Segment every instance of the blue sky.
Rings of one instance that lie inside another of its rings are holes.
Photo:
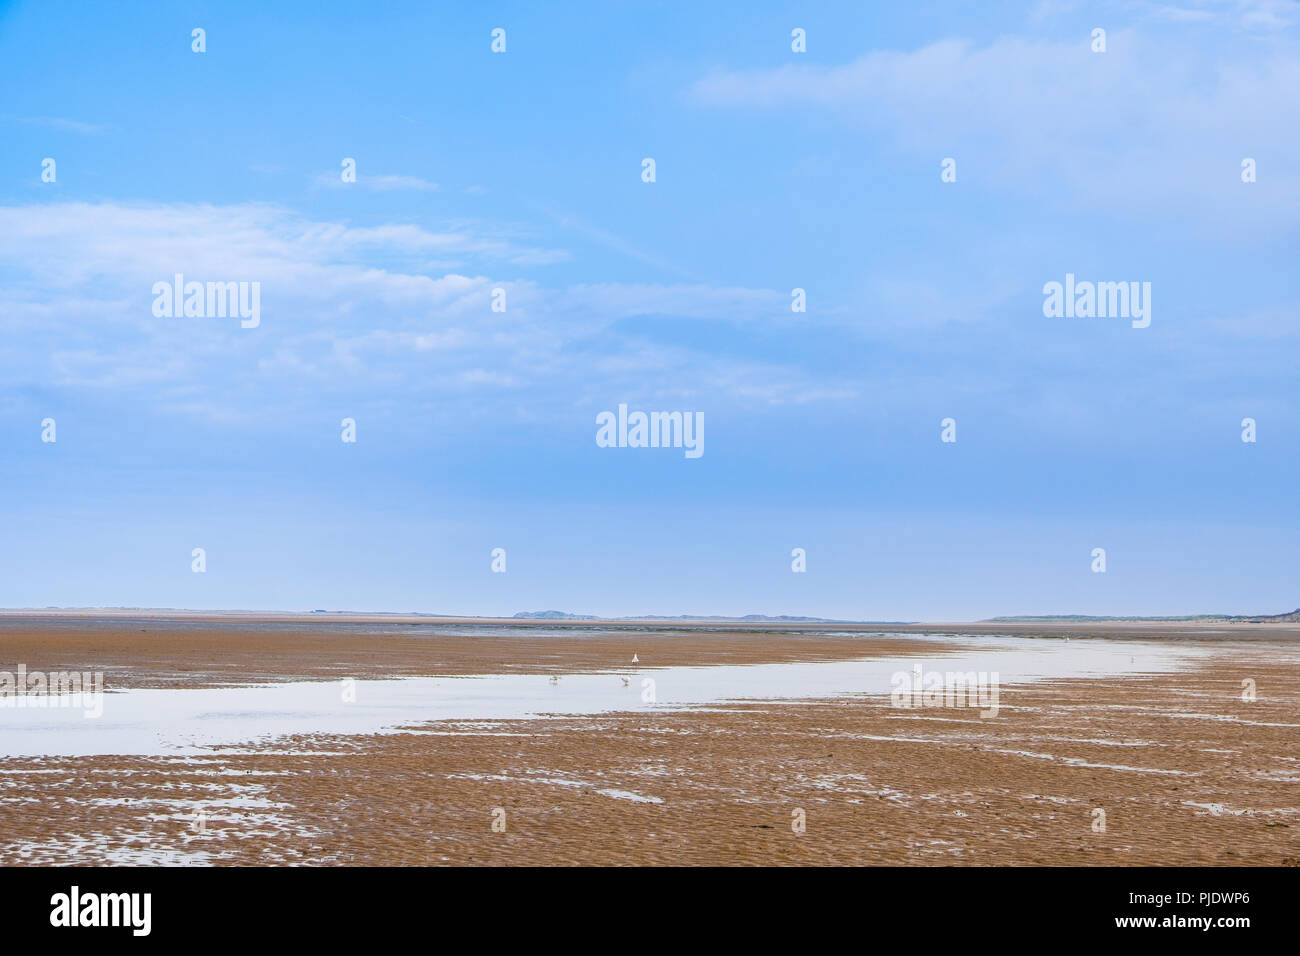
[[[1157,614],[1285,611],[1299,605],[1296,257],[1300,202],[1300,4],[1208,1],[1182,4],[1007,3],[955,11],[939,4],[537,4],[140,4],[0,3],[0,605],[386,610],[497,615],[549,607],[594,614],[781,613],[860,619],[958,620],[1013,613]],[[260,282],[262,323],[153,316],[153,284],[178,272],[200,280]],[[1043,285],[1070,272],[1082,279],[1152,283],[1152,323],[1043,316]],[[706,452],[596,447],[595,415],[618,407],[703,412]],[[808,573],[791,573],[793,547],[806,548]],[[1107,573],[1091,573],[1092,548],[1107,549]],[[342,418],[357,420],[357,443],[340,442]],[[1241,442],[1242,418],[1257,419],[1258,442]],[[191,573],[192,548],[207,550],[207,573]],[[340,182],[343,158],[357,160],[357,183]],[[794,287],[807,290],[808,312],[790,312]],[[491,573],[494,547],[507,549],[507,573]],[[957,420],[957,442],[939,441],[944,417]],[[57,420],[57,442],[41,442],[42,419]],[[1256,160],[1258,181],[1241,182],[1242,158]],[[807,31],[807,53],[791,52],[793,28]],[[1095,27],[1107,30],[1106,53],[1089,50]],[[506,29],[506,53],[490,51],[493,28]],[[206,30],[206,53],[191,52],[192,28]],[[506,289],[506,312],[490,310],[491,289]],[[957,160],[957,182],[940,182],[946,157]],[[56,182],[41,182],[43,158],[56,159]],[[642,182],[642,158],[655,158],[657,181]]]

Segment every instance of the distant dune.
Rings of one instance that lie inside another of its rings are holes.
[[[1151,617],[1135,616],[1050,615],[1046,616],[1004,616],[987,619],[980,623],[1093,622],[1103,623],[1116,622],[1120,623],[1133,622],[1162,622],[1175,623],[1186,622],[1209,623],[1300,623],[1300,608],[1291,612],[1273,615],[1206,615]]]
[[[893,621],[855,621],[804,616],[750,614],[738,616],[714,615],[662,615],[652,614],[606,618],[593,615],[586,615],[550,610],[531,612],[517,612],[512,619],[540,620],[605,621],[702,621],[764,623],[866,624],[871,625],[901,625],[915,622]]]
[[[513,615],[513,619],[542,620],[599,620],[595,615],[581,615],[553,610],[546,611],[520,612]]]

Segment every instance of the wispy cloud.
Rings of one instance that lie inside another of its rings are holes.
[[[1189,217],[1217,229],[1294,228],[1300,210],[1300,48],[1292,37],[1275,36],[1265,43],[1227,44],[1221,36],[1163,35],[1156,39],[1135,28],[1110,30],[1106,53],[1091,53],[1087,31],[1069,39],[1004,37],[983,46],[966,39],[946,39],[909,51],[874,50],[842,65],[786,65],[775,69],[717,70],[691,84],[687,98],[698,106],[765,111],[797,109],[826,112],[832,121],[882,138],[897,148],[933,160],[951,156],[980,180],[1057,203],[1129,213]],[[1247,155],[1268,164],[1270,174],[1243,194],[1237,164]],[[1240,17],[1264,17],[1270,5],[1250,5]]]
[[[1191,3],[1169,3],[1161,2],[1150,4],[1156,17],[1179,22],[1211,22],[1231,25],[1254,30],[1282,30],[1291,28],[1300,22],[1300,5],[1293,0],[1191,0]]]
[[[40,126],[61,131],[89,135],[103,133],[114,127],[110,124],[85,122],[68,118],[56,117],[28,117],[8,115],[0,115],[0,121],[36,126]]]
[[[577,215],[543,203],[536,206],[540,211],[549,216],[560,229],[572,232],[588,240],[626,257],[667,273],[685,278],[691,277],[688,271],[663,257],[643,249],[613,232],[592,223]]]
[[[613,325],[633,315],[739,321],[788,311],[788,294],[769,290],[655,283],[548,286],[492,273],[522,258],[547,256],[550,249],[521,245],[514,229],[434,231],[403,222],[361,226],[310,220],[276,205],[54,203],[0,207],[0,272],[11,278],[0,292],[0,324],[13,348],[0,356],[5,379],[171,395],[177,409],[254,404],[269,394],[296,395],[379,384],[413,402],[444,393],[450,403],[471,392],[531,390],[532,409],[568,407],[578,393],[653,393],[666,387],[668,371],[678,383],[695,382],[727,394],[806,395],[813,386],[802,370],[758,358],[717,360],[705,345],[607,334]],[[189,279],[260,282],[262,323],[255,333],[221,320],[158,319],[151,314],[152,285],[179,272]],[[473,270],[433,272],[427,268],[430,258],[456,257]],[[506,290],[507,311],[491,310],[493,289]]]
[[[523,243],[513,233],[461,227],[432,230],[408,223],[361,226],[307,219],[283,207],[270,204],[151,204],[71,202],[0,207],[0,257],[24,261],[37,275],[72,285],[98,275],[142,277],[156,274],[159,269],[305,281],[308,290],[317,270],[336,263],[341,271],[399,267],[417,271],[435,261],[440,266],[462,267],[475,263],[541,261],[563,257],[564,251]],[[37,255],[26,245],[31,242],[52,243]]]
[[[400,191],[420,191],[424,192],[435,191],[439,188],[438,184],[416,176],[395,174],[364,175],[359,172],[355,182],[343,182],[339,172],[320,172],[312,180],[316,186],[324,188],[360,188],[377,192]]]

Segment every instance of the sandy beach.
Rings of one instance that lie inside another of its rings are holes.
[[[1300,642],[1300,630],[1281,626],[814,626],[393,619],[320,622],[307,617],[255,621],[194,616],[38,615],[0,619],[0,668],[101,670],[105,675],[104,713],[94,730],[108,734],[154,700],[173,708],[201,699],[194,726],[262,727],[257,739],[178,742],[181,725],[158,710],[156,741],[112,752],[58,753],[68,736],[39,711],[0,710],[0,814],[0,863],[543,865],[547,864],[1112,864],[1297,865],[1300,861]],[[892,668],[985,660],[1026,669],[1024,681],[1004,673],[995,717],[964,706],[901,707],[876,685],[846,675],[873,675],[872,660]],[[312,703],[294,724],[273,703],[318,690],[336,700],[343,681],[355,681],[370,724],[326,720],[349,705]],[[475,715],[427,720],[425,698],[395,693],[429,686],[443,712]],[[241,725],[222,709],[244,692],[255,695]],[[1077,663],[1103,660],[1096,673],[1075,673]],[[661,689],[659,700],[644,700],[647,677]],[[744,683],[756,674],[776,675],[777,685]],[[727,699],[739,688],[759,687],[751,699]],[[824,696],[801,697],[804,688],[831,688]]]

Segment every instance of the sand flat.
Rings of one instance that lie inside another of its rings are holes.
[[[880,692],[805,700],[771,699],[535,717],[422,720],[372,733],[303,732],[246,745],[221,744],[174,755],[13,756],[0,759],[0,863],[577,864],[1297,864],[1300,856],[1300,665],[1294,640],[1180,634],[1166,627],[1155,638],[1197,651],[1163,672],[1053,677],[1002,687],[999,715],[989,720],[962,708],[899,709]],[[366,674],[494,673],[565,679],[583,673],[614,681],[632,655],[665,668],[882,658],[914,659],[938,666],[962,652],[961,642],[939,633],[865,634],[705,631],[657,625],[658,633],[591,628],[493,636],[355,634],[216,628],[193,647],[189,627],[128,628],[101,621],[98,631],[0,627],[5,656],[38,666],[101,666],[132,675],[127,687],[188,689],[225,687],[250,673],[284,681]],[[1246,678],[1256,683],[1257,700],[1241,700]],[[807,818],[804,834],[790,829],[797,809]],[[1125,646],[1109,632],[1097,651]],[[497,808],[505,812],[505,832],[491,829]]]

